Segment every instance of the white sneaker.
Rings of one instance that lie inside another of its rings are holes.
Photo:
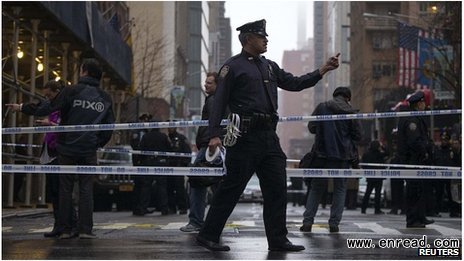
[[[181,231],[184,232],[195,232],[200,231],[201,228],[196,226],[189,223],[189,224],[186,225],[180,228]]]

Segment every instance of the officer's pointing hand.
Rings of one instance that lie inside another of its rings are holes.
[[[336,53],[338,54],[334,56],[329,58],[325,65],[320,68],[319,71],[321,75],[323,75],[329,71],[333,70],[339,67],[339,60],[340,53]]]
[[[329,65],[329,70],[331,70],[335,69],[339,67],[339,62],[338,58],[340,55],[340,54],[339,52],[336,56],[330,57],[328,61],[327,62],[328,67]]]

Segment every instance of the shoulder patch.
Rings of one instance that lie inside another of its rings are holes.
[[[413,122],[409,124],[409,128],[411,131],[415,131],[417,128],[417,127],[416,123]]]
[[[225,78],[226,74],[227,75],[229,71],[229,66],[225,65],[221,70],[219,75],[221,79],[222,78]]]

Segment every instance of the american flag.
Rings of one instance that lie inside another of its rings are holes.
[[[415,89],[415,82],[417,78],[416,73],[419,66],[418,44],[418,40],[419,28],[407,25],[403,23],[399,23],[399,40],[398,73],[397,81],[399,86],[401,86]]]

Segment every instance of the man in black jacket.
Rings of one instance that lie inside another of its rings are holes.
[[[204,223],[204,215],[207,204],[206,203],[207,189],[209,185],[209,181],[215,181],[219,182],[220,178],[215,179],[208,177],[189,177],[190,190],[189,191],[189,205],[190,209],[188,217],[189,217],[189,223],[179,229],[184,232],[190,232],[199,231]],[[209,116],[211,113],[214,100],[214,96],[216,89],[218,76],[216,72],[208,72],[204,85],[207,96],[202,111],[202,120],[208,120]],[[196,144],[198,151],[194,164],[197,168],[201,164],[205,164],[206,160],[205,155],[209,140],[208,126],[199,126],[196,138]]]
[[[312,168],[333,169],[349,169],[357,155],[356,143],[361,139],[361,126],[358,120],[339,120],[335,121],[320,121],[308,123],[308,128],[311,133],[316,134],[315,141],[312,151],[314,158],[312,164]],[[358,112],[350,105],[351,96],[351,92],[349,88],[345,87],[337,87],[333,93],[333,99],[329,101],[321,103],[317,106],[312,115],[352,114]],[[328,183],[328,178],[313,178],[311,182],[311,188],[306,205],[306,209],[304,213],[303,226],[300,227],[300,231],[307,232],[311,232],[312,227],[321,197]],[[332,203],[329,221],[329,231],[335,233],[339,231],[339,224],[342,218],[344,208],[346,192],[346,178],[333,178],[334,185]]]
[[[113,124],[114,118],[111,96],[99,87],[102,74],[101,68],[97,60],[92,58],[87,58],[82,61],[80,68],[80,77],[77,84],[66,88],[53,100],[49,102],[22,104],[7,104],[12,108],[29,115],[44,116],[58,110],[61,114],[61,125]],[[104,146],[110,139],[113,132],[111,131],[91,131],[63,132],[59,133],[57,141],[57,148],[59,163],[63,165],[97,165],[97,158],[96,149]],[[93,186],[94,176],[87,174],[79,174],[79,238],[93,238],[97,237],[92,233],[93,225]],[[72,197],[75,175],[60,174],[59,226],[62,233],[60,238],[65,239],[77,236],[71,233],[72,223]]]
[[[162,215],[168,215],[168,209],[167,180],[166,176],[143,176],[143,178],[138,178],[135,191],[135,199],[136,203],[134,209],[134,215],[138,215],[142,216],[150,212],[146,211],[150,203],[150,198],[153,180],[156,180],[157,186],[156,200],[161,211]],[[162,133],[159,128],[154,128],[142,136],[139,148],[143,151],[171,151],[171,145],[166,134]],[[167,156],[160,156],[140,155],[140,166],[168,166],[169,162]]]

